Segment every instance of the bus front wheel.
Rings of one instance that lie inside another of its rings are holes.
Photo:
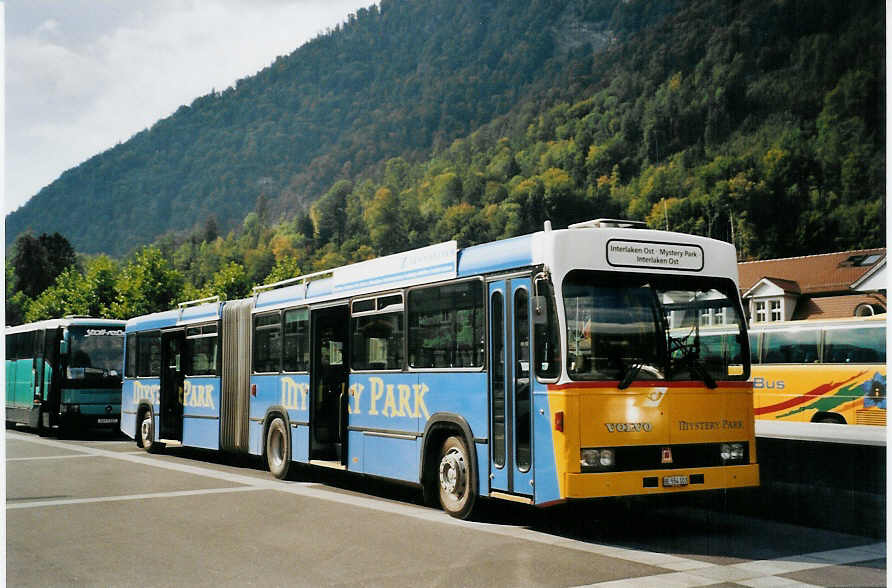
[[[286,479],[289,472],[291,461],[291,451],[290,436],[286,425],[284,421],[281,417],[276,417],[270,424],[267,434],[266,443],[266,458],[269,470],[277,478],[282,479]]]
[[[464,441],[459,436],[450,436],[444,442],[440,452],[437,475],[439,486],[439,499],[443,510],[453,517],[464,519],[469,518],[476,502],[476,491],[474,483],[474,473],[468,449]]]

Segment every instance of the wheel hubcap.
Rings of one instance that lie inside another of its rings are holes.
[[[141,433],[143,444],[144,446],[151,443],[151,418],[145,418],[141,424]]]
[[[274,430],[272,434],[270,452],[272,459],[275,464],[279,464],[283,461],[284,447],[284,440],[280,431]]]
[[[442,458],[439,469],[439,478],[441,487],[445,493],[458,497],[463,496],[467,482],[467,471],[463,455],[457,449],[452,448]]]

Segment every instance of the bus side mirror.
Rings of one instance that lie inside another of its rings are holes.
[[[66,340],[61,340],[59,346],[59,351],[60,355],[67,355],[68,351],[68,341]]]

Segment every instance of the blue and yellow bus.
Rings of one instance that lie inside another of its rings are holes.
[[[43,433],[57,427],[60,432],[94,426],[115,429],[119,427],[125,321],[77,317],[68,317],[6,328],[6,425],[17,423],[29,425]]]
[[[480,496],[543,506],[565,500],[721,489],[758,485],[747,330],[737,287],[737,261],[732,245],[705,238],[641,228],[638,223],[601,219],[514,238],[460,249],[454,241],[345,266],[256,288],[252,297],[233,301],[203,300],[127,321],[121,429],[148,450],[181,445],[262,456],[273,475],[284,479],[295,462],[418,484],[426,497],[455,517],[468,517]],[[720,322],[728,335],[720,352],[701,345],[699,330],[703,315]]]

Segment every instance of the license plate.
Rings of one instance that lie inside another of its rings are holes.
[[[97,420],[97,424],[112,424],[117,423],[117,419],[111,418],[100,418],[98,419]]]
[[[667,476],[663,478],[663,487],[676,487],[687,486],[689,483],[689,477],[686,475],[682,476]]]

